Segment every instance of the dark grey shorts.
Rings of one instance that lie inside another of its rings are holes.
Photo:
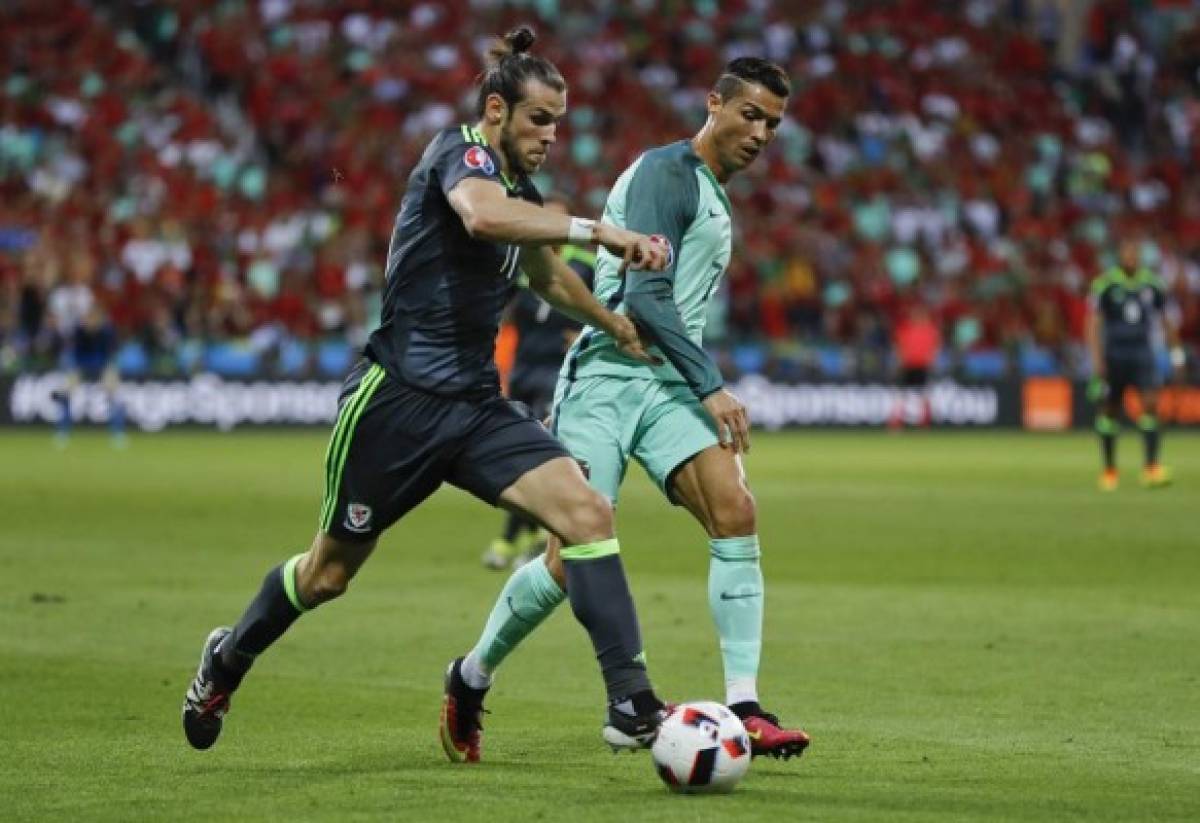
[[[494,506],[503,490],[533,468],[568,453],[548,431],[521,407],[499,396],[477,401],[448,398],[417,390],[393,379],[378,365],[364,359],[354,369],[345,382],[339,404],[339,414],[326,456],[326,491],[319,528],[339,539],[366,541],[375,538],[447,481]]]

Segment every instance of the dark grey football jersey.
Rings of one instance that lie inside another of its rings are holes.
[[[365,353],[396,379],[411,386],[438,395],[472,397],[499,394],[499,379],[494,360],[494,344],[501,315],[514,290],[520,250],[518,246],[471,238],[447,197],[457,183],[471,176],[504,184],[509,196],[541,205],[541,198],[532,183],[523,175],[511,180],[502,175],[499,157],[476,130],[461,125],[436,134],[413,170],[394,227],[388,253],[381,325],[371,336]]]

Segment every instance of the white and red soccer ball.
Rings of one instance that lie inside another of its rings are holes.
[[[652,748],[652,757],[658,774],[672,791],[687,793],[729,793],[747,772],[751,759],[751,743],[741,720],[725,706],[711,701],[680,703],[671,712],[661,725]]]

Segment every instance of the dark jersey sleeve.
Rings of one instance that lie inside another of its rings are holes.
[[[661,272],[640,271],[627,273],[626,306],[643,330],[676,368],[698,398],[702,400],[723,387],[723,379],[716,364],[708,354],[688,336],[675,302],[673,285],[683,237],[696,214],[700,195],[694,169],[677,158],[666,156],[647,156],[637,170],[627,192],[626,209],[626,228],[646,235],[662,235],[670,244],[671,252],[669,266]]]
[[[467,134],[457,131],[447,133],[437,148],[438,154],[433,166],[443,193],[448,196],[453,188],[462,180],[471,177],[489,180],[503,185],[498,157],[492,149],[480,141],[466,139],[471,130],[467,129]]]

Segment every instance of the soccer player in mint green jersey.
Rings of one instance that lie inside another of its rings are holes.
[[[731,207],[723,187],[731,176],[749,165],[772,140],[781,121],[791,88],[781,68],[757,58],[739,58],[728,64],[707,98],[707,122],[693,138],[646,151],[620,176],[608,198],[604,221],[653,236],[668,247],[668,267],[660,272],[625,270],[617,256],[599,254],[594,288],[598,301],[633,318],[661,362],[639,363],[621,353],[613,339],[600,329],[586,328],[569,351],[561,370],[553,413],[552,430],[589,473],[589,484],[615,503],[630,458],[639,462],[671,502],[687,507],[707,533],[710,556],[708,594],[724,664],[727,703],[746,724],[755,753],[786,757],[801,754],[810,741],[803,731],[786,729],[758,703],[757,680],[761,650],[764,592],[754,499],[747,486],[740,455],[750,448],[747,410],[724,386],[720,371],[701,345],[707,308],[731,257]],[[473,688],[486,688],[497,665],[565,598],[557,548],[551,544],[546,555],[517,570],[505,586],[474,649],[463,659],[462,676]]]

